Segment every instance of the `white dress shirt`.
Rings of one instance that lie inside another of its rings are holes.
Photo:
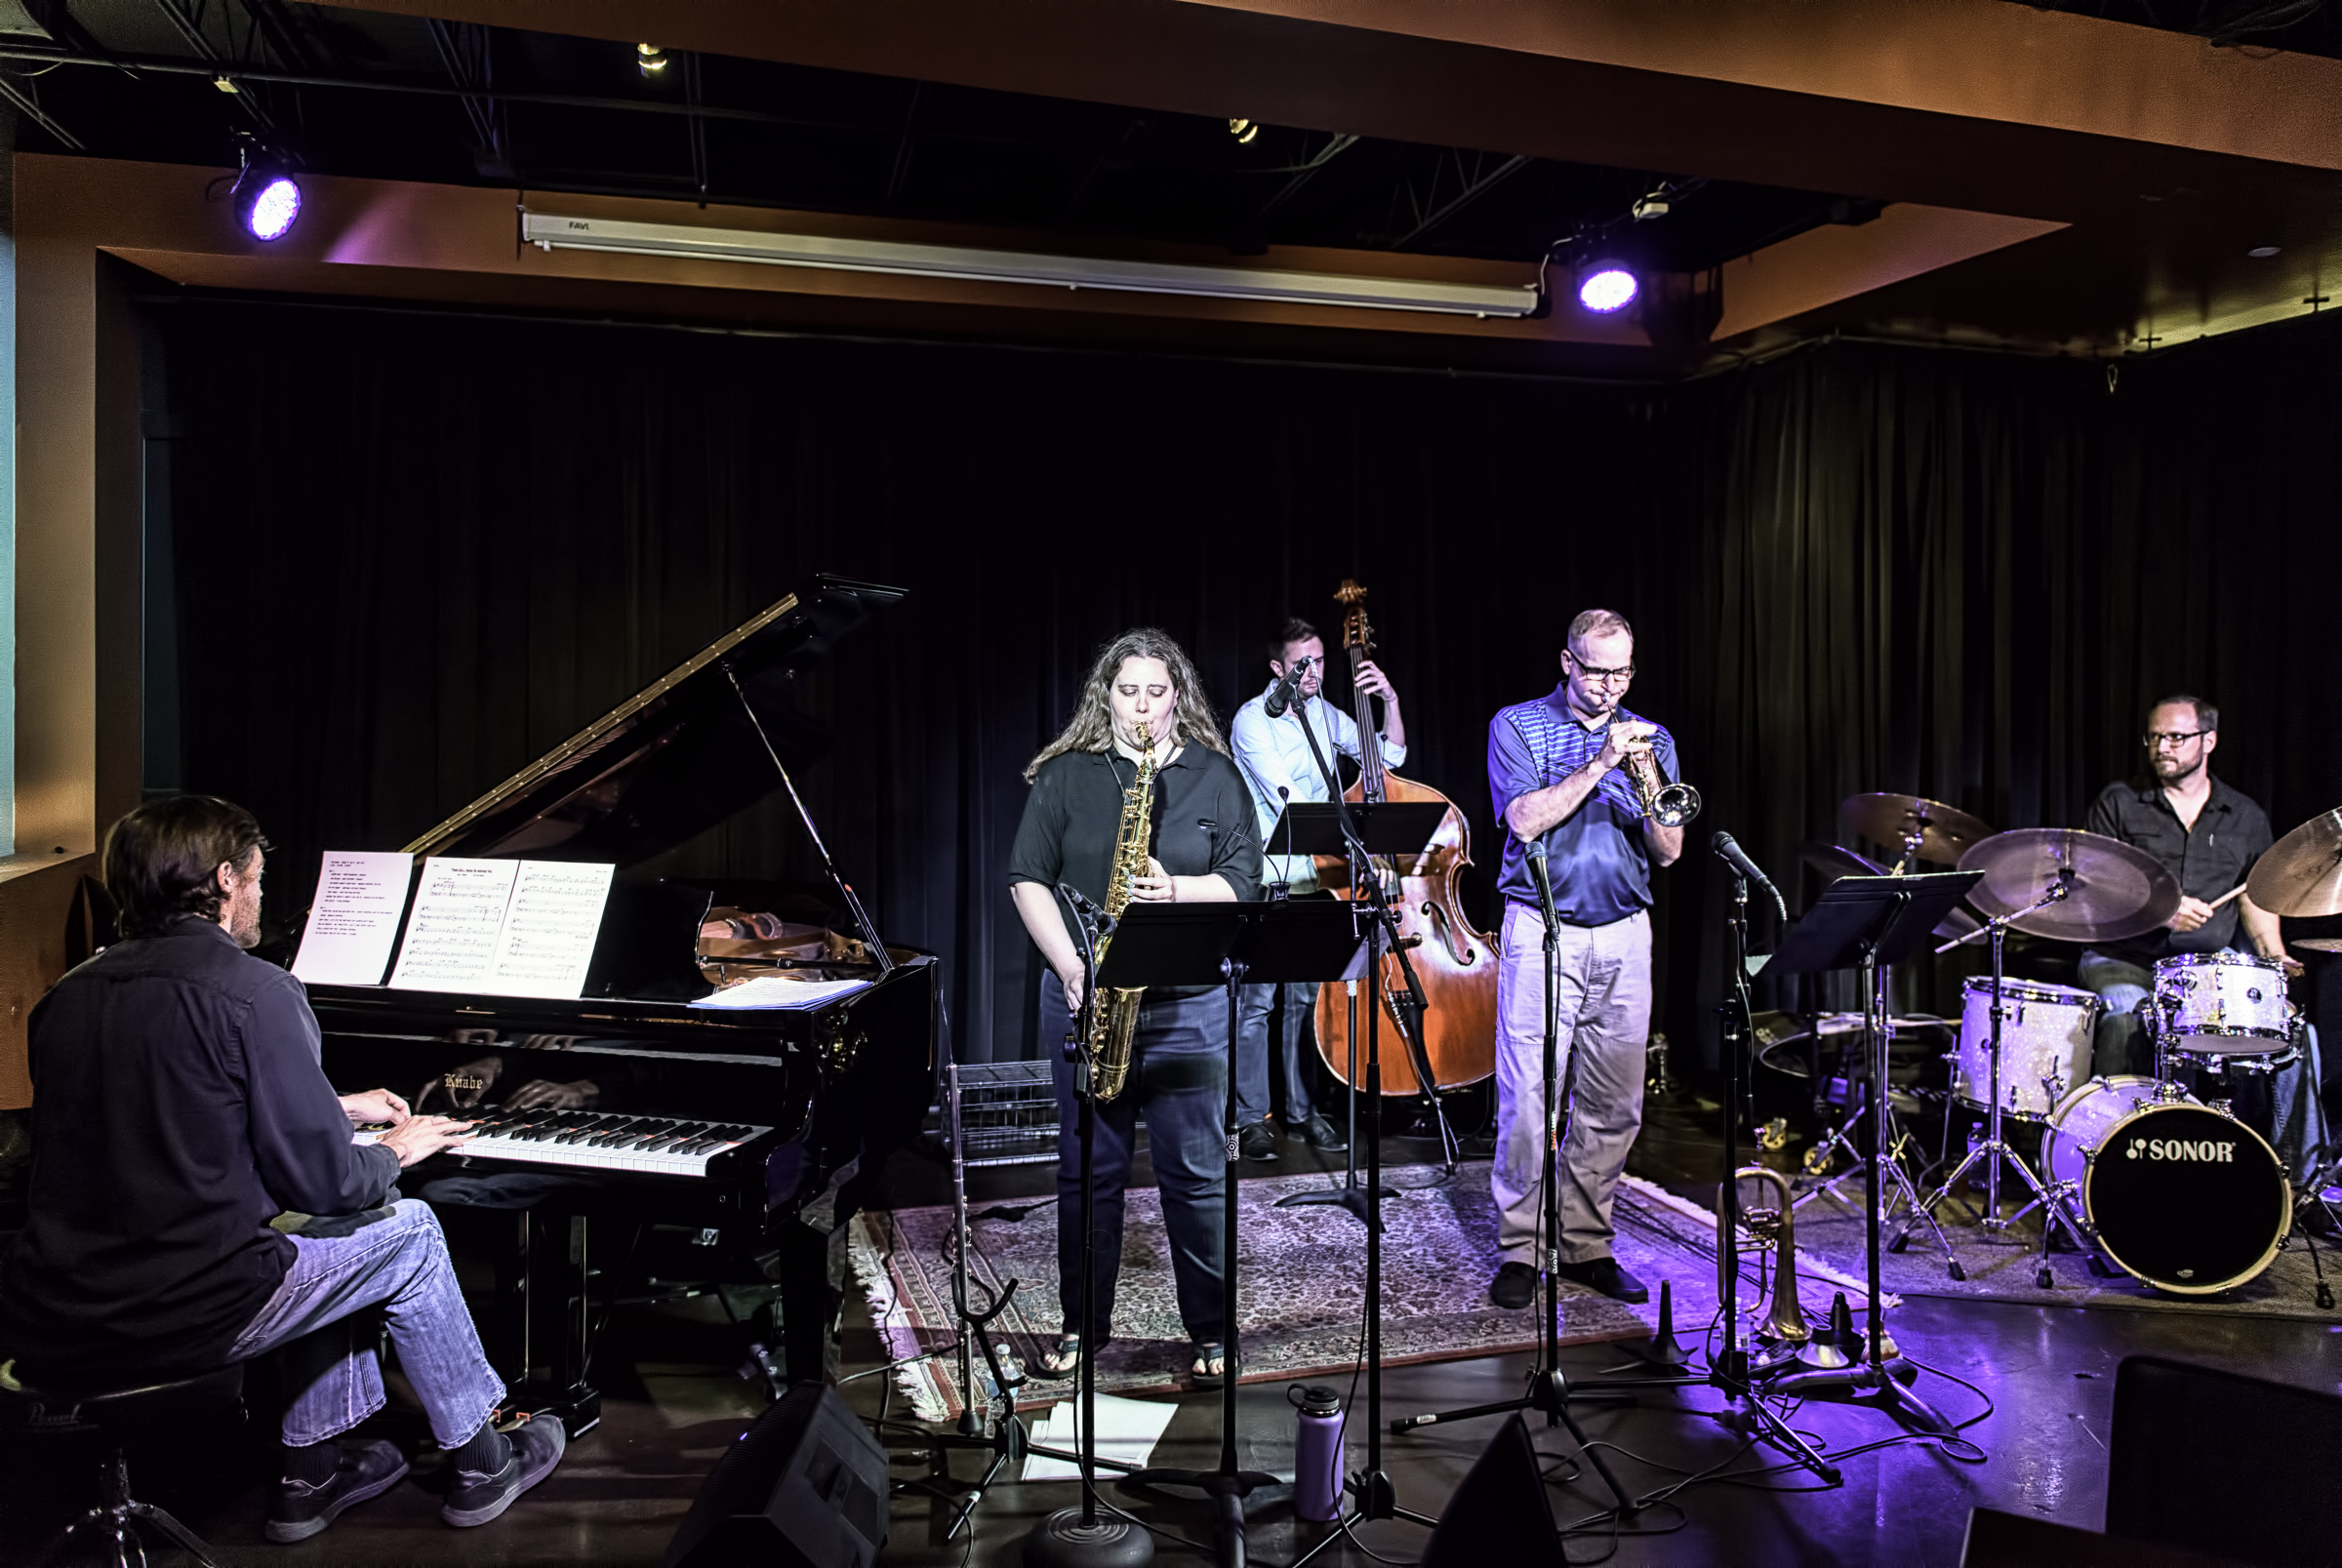
[[[1321,698],[1305,703],[1296,701],[1281,717],[1271,719],[1266,712],[1266,699],[1276,683],[1272,681],[1237,710],[1232,726],[1232,748],[1253,799],[1265,849],[1278,847],[1267,841],[1288,802],[1323,802],[1330,798],[1303,726],[1306,721],[1322,750],[1330,740],[1329,764],[1336,753],[1359,759],[1358,727],[1347,711]],[[1312,858],[1306,855],[1288,857],[1272,853],[1265,858],[1264,880],[1287,882],[1295,896],[1314,890],[1317,884]],[[1403,767],[1407,753],[1404,745],[1378,735],[1384,767]]]

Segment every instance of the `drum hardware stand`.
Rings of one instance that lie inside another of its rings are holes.
[[[2082,1252],[2091,1249],[2063,1208],[2002,1136],[2003,1098],[2001,1092],[2003,999],[2003,949],[2006,930],[2013,922],[2071,896],[2070,873],[2061,871],[2059,878],[2033,905],[1994,918],[1976,932],[1941,945],[1937,953],[1989,936],[1991,955],[1991,980],[1988,1134],[1915,1210],[1925,1214],[1943,1250],[1951,1278],[1964,1279],[1964,1271],[1933,1218],[1933,1212],[1979,1163],[1983,1163],[1986,1193],[1980,1228],[1995,1233],[2012,1229],[2038,1207],[2041,1212],[2041,1256],[2036,1278],[2037,1288],[2049,1289],[2055,1285],[2048,1259],[2052,1240],[2061,1225]],[[2004,1221],[2000,1214],[2000,1173],[2005,1162],[2032,1194],[2032,1201]],[[1908,1221],[1889,1247],[1899,1251],[1911,1228]],[[2055,1080],[2045,1077],[2042,1084],[2046,1093]],[[2052,1105],[2063,1092],[2048,1092]]]

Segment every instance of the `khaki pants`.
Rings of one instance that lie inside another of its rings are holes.
[[[1561,1155],[1558,1256],[1563,1263],[1583,1263],[1611,1255],[1613,1193],[1640,1125],[1651,1001],[1651,940],[1647,912],[1599,927],[1561,926],[1555,958],[1556,1091],[1566,1084],[1570,1058],[1577,1057],[1574,1108],[1565,1106],[1566,1137]],[[1508,901],[1503,926],[1496,1063],[1498,1143],[1490,1183],[1500,1217],[1499,1244],[1506,1261],[1538,1265],[1545,1132],[1542,1067],[1545,1017],[1543,919],[1533,908]]]

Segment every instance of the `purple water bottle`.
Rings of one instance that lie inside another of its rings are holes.
[[[1325,1386],[1289,1386],[1287,1398],[1296,1408],[1294,1508],[1300,1519],[1328,1523],[1338,1518],[1344,1487],[1342,1467],[1344,1416],[1337,1391]]]

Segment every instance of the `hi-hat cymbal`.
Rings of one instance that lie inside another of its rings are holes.
[[[1850,796],[1840,806],[1841,821],[1846,826],[1879,844],[1900,848],[1915,829],[1920,833],[1918,860],[1955,866],[1972,845],[1993,836],[1994,829],[1976,818],[1940,802],[1901,794],[1873,793]]]
[[[2294,940],[2288,945],[2297,949],[2327,953],[2342,953],[2342,937],[2319,937]]]
[[[2072,829],[2038,828],[2003,831],[1965,852],[1958,868],[1986,873],[1968,897],[1977,907],[1998,918],[2027,907],[2063,883],[2067,897],[2011,922],[2012,928],[2055,940],[2082,942],[2115,941],[2140,935],[2166,922],[2179,905],[2180,890],[2171,873],[2146,852],[2116,839]]]
[[[2247,881],[2247,896],[2258,906],[2276,915],[2306,918],[2342,912],[2342,808],[2329,810],[2292,829],[2258,859]]]

